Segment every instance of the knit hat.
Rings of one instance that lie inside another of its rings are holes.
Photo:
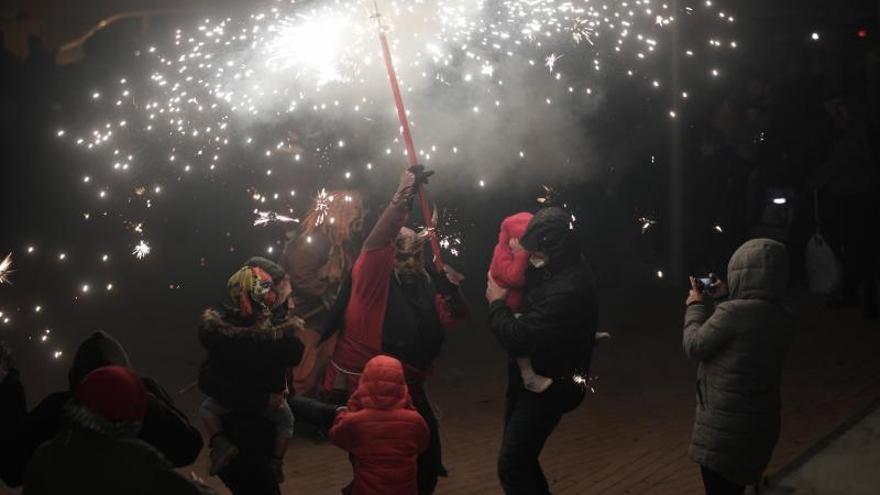
[[[98,368],[87,375],[76,388],[74,393],[77,404],[99,418],[109,422],[141,423],[146,413],[146,395],[145,388],[140,378],[133,372],[127,368],[115,365]]]

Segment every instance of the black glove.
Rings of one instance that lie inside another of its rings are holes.
[[[414,165],[407,170],[415,176],[414,188],[415,186],[416,190],[420,185],[424,184],[428,184],[430,176],[434,175],[435,171],[431,170],[426,170],[423,165]]]

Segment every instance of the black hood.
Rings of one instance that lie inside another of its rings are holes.
[[[131,368],[129,357],[120,343],[108,334],[102,331],[96,331],[80,344],[68,374],[71,391],[81,382],[84,377],[97,368],[110,365],[117,365]]]
[[[562,209],[557,207],[550,207],[538,211],[533,217],[520,241],[521,245],[529,252],[541,251],[549,257],[548,266],[561,267],[570,265],[579,262],[581,258],[581,250],[577,239],[571,227],[571,215]]]

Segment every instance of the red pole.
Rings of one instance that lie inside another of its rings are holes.
[[[379,35],[382,47],[385,64],[390,82],[398,117],[406,148],[408,161],[411,166],[418,165],[418,161],[403,100],[401,94],[386,35],[380,24]],[[431,246],[434,258],[434,264],[438,273],[443,273],[443,264],[439,242],[433,222],[426,191],[423,184],[419,189],[419,198],[425,226],[431,229]]]

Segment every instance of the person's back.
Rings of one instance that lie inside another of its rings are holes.
[[[699,363],[697,382],[697,409],[689,457],[711,472],[736,485],[743,486],[757,483],[769,461],[780,431],[780,389],[785,350],[791,334],[792,320],[782,304],[788,277],[788,262],[784,245],[768,239],[757,239],[745,243],[732,257],[728,269],[729,299],[714,306],[707,300],[692,295],[686,314],[683,342],[685,353]]]
[[[119,439],[96,435],[80,429],[67,429],[39,449],[32,458],[26,476],[23,494],[30,495],[77,493],[93,495],[144,494],[198,494],[198,490],[174,471],[158,451],[144,442],[135,438]]]
[[[351,487],[351,495],[377,495],[381,494],[414,495],[418,494],[417,475],[417,456],[428,447],[429,431],[425,421],[412,405],[409,397],[402,367],[399,361],[387,356],[376,356],[367,363],[357,389],[349,400],[348,411],[339,413],[329,434],[331,442],[350,453],[354,459],[354,481]]]
[[[147,405],[145,388],[140,378],[130,370],[121,366],[105,366],[92,371],[77,385],[73,399],[65,408],[66,427],[52,440],[42,445],[32,457],[25,473],[23,494],[32,495],[65,493],[112,494],[126,493],[139,494],[185,494],[212,493],[176,474],[170,464],[157,450],[136,437],[143,423]]]

